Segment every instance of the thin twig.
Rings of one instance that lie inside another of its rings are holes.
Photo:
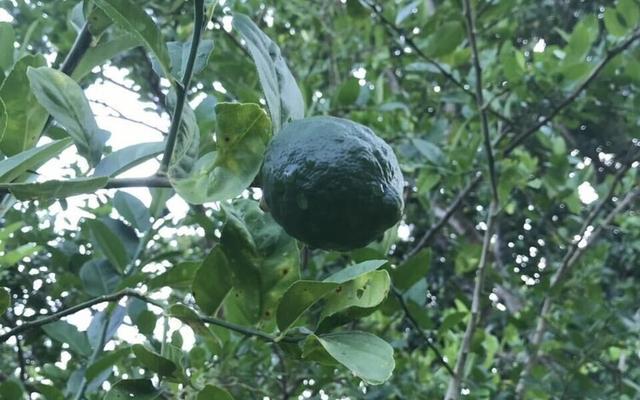
[[[538,358],[543,336],[546,330],[547,319],[553,303],[553,295],[558,287],[562,284],[563,279],[594,240],[606,227],[612,220],[617,215],[625,209],[634,199],[640,195],[640,189],[630,192],[603,220],[599,227],[588,236],[585,236],[592,223],[602,211],[614,195],[615,190],[628,168],[628,166],[622,168],[617,175],[608,193],[598,206],[592,211],[581,228],[578,240],[574,241],[567,251],[560,267],[552,277],[550,282],[550,286],[544,299],[543,304],[537,318],[535,331],[530,343],[530,355],[520,375],[516,388],[516,399],[523,399],[525,392],[525,387],[528,378]]]
[[[145,126],[158,132],[165,136],[165,132],[159,128],[155,126],[140,120],[133,118],[127,116],[118,110],[114,107],[105,102],[99,100],[91,99],[90,102],[97,104],[110,110],[113,114],[108,115],[109,117],[122,119],[130,122]]]
[[[471,347],[471,342],[481,318],[481,312],[480,307],[482,291],[483,291],[488,259],[491,248],[491,242],[495,220],[499,209],[498,180],[489,129],[488,119],[483,96],[482,72],[476,40],[476,27],[474,11],[469,0],[463,0],[463,12],[466,24],[468,40],[472,50],[472,57],[476,81],[475,93],[476,105],[480,114],[485,150],[487,157],[489,175],[492,191],[492,198],[490,206],[480,259],[476,273],[471,308],[471,313],[458,353],[453,376],[449,382],[448,388],[444,400],[458,400],[460,396],[460,389],[468,355]]]
[[[635,33],[619,45],[608,51],[606,57],[600,61],[583,82],[560,103],[546,116],[539,119],[538,123],[530,127],[512,139],[508,146],[504,149],[503,154],[505,156],[509,155],[512,151],[531,135],[547,124],[564,109],[568,106],[573,103],[576,98],[595,80],[603,69],[619,54],[631,46],[634,42],[640,38],[640,31],[636,31]]]
[[[462,377],[471,345],[471,342],[481,316],[480,309],[481,295],[483,290],[488,256],[490,248],[495,215],[497,211],[496,207],[496,203],[492,202],[489,211],[486,230],[483,241],[481,256],[476,273],[472,300],[471,311],[465,332],[458,353],[453,376],[449,383],[447,391],[445,396],[445,400],[457,400],[460,396],[460,386],[462,381]]]
[[[457,195],[438,222],[434,225],[421,237],[413,248],[409,251],[405,257],[406,260],[414,256],[423,248],[430,243],[435,234],[440,230],[460,207],[462,205],[463,201],[481,180],[482,174],[477,174]]]
[[[469,96],[475,97],[475,93],[469,89],[468,85],[464,84],[439,63],[422,51],[418,46],[413,39],[407,36],[404,31],[384,16],[380,6],[374,2],[364,0],[363,2],[371,9],[376,16],[383,24],[389,32],[399,36],[418,56],[428,63],[432,65],[447,79]],[[514,123],[511,119],[503,115],[490,107],[488,107],[488,111],[493,115],[502,120],[512,126]]]
[[[408,321],[409,321],[415,330],[422,336],[426,343],[429,348],[435,353],[437,361],[446,369],[451,376],[453,376],[454,372],[450,365],[447,362],[442,354],[437,347],[433,344],[433,338],[426,333],[419,325],[417,321],[413,316],[410,311],[402,294],[395,286],[391,286],[392,292],[400,304]]]

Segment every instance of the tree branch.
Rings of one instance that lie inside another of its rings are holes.
[[[593,222],[612,198],[618,184],[629,167],[622,168],[616,177],[607,195],[597,207],[590,213],[582,227],[578,239],[574,241],[568,250],[559,269],[552,277],[540,312],[537,318],[535,331],[530,343],[530,355],[520,375],[516,388],[516,399],[524,399],[526,382],[538,358],[543,336],[546,330],[547,319],[553,304],[553,295],[557,292],[557,288],[562,284],[564,278],[570,271],[578,260],[587,250],[594,241],[618,214],[622,212],[635,198],[640,196],[640,188],[630,192],[603,220],[599,227],[586,238],[585,234]]]
[[[119,301],[124,297],[135,297],[145,302],[156,306],[164,310],[165,306],[159,302],[151,299],[133,289],[126,289],[112,294],[97,297],[44,317],[30,321],[25,322],[21,325],[12,329],[4,334],[0,335],[0,343],[4,343],[11,337],[21,334],[25,332],[59,320],[64,317],[104,302],[115,302]],[[271,343],[284,342],[297,342],[300,338],[284,337],[277,337],[258,330],[216,318],[198,314],[199,321],[221,327],[241,334],[250,337],[255,337]]]
[[[430,228],[419,240],[415,246],[409,251],[405,257],[406,260],[414,256],[423,248],[430,243],[433,237],[447,222],[460,207],[463,201],[481,180],[482,174],[477,174],[457,195],[453,201],[446,210],[444,214],[437,223]]]
[[[188,57],[182,82],[176,85],[176,103],[172,117],[172,121],[168,137],[159,172],[161,174],[165,174],[168,169],[176,142],[182,116],[184,105],[189,88],[201,35],[204,21],[204,0],[195,0],[194,5],[194,24],[193,33],[189,56]]]
[[[479,324],[481,317],[480,305],[486,272],[487,262],[491,246],[491,239],[493,235],[493,228],[499,208],[499,202],[497,176],[488,122],[482,90],[482,68],[480,62],[476,39],[476,27],[474,11],[469,0],[463,0],[463,12],[466,24],[468,40],[472,50],[472,57],[476,80],[475,94],[476,104],[480,115],[485,149],[487,157],[489,175],[492,191],[492,200],[490,204],[487,222],[479,264],[476,273],[471,308],[471,312],[457,357],[454,374],[449,383],[445,396],[445,400],[458,400],[460,396],[460,388],[472,339]]]
[[[640,31],[636,31],[634,34],[619,45],[608,51],[606,57],[600,61],[585,80],[546,116],[542,118],[534,125],[512,139],[508,146],[504,149],[503,154],[505,156],[509,155],[514,149],[530,136],[536,132],[543,126],[547,124],[564,109],[571,104],[583,91],[587,87],[595,80],[603,69],[619,54],[631,46],[634,42],[640,38]]]
[[[450,365],[447,362],[440,351],[433,343],[433,338],[426,333],[424,331],[419,325],[417,321],[413,316],[410,311],[402,294],[395,286],[391,286],[392,292],[400,304],[402,308],[407,319],[418,333],[422,336],[426,343],[429,348],[435,353],[437,361],[446,369],[451,376],[453,376],[454,372]]]
[[[380,6],[375,3],[367,0],[363,0],[363,3],[368,6],[387,29],[390,32],[401,37],[404,41],[417,55],[428,63],[432,65],[448,80],[463,91],[466,94],[472,97],[475,97],[475,93],[468,88],[468,85],[466,85],[459,80],[439,63],[424,53],[410,37],[406,36],[402,29],[398,27],[392,22],[385,17]],[[514,125],[513,121],[509,118],[494,110],[487,104],[486,107],[491,114],[502,120],[510,125]]]

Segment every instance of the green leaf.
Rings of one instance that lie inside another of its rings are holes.
[[[168,176],[176,180],[181,179],[185,179],[190,176],[195,169],[195,165],[198,161],[200,135],[195,113],[188,104],[184,104],[180,126],[177,135],[176,142],[169,165]],[[168,105],[171,110],[175,109],[176,96],[172,91],[168,98]]]
[[[141,400],[152,400],[162,398],[161,392],[156,389],[150,379],[125,379],[118,382],[113,386],[104,398],[104,400],[128,400],[132,399]]]
[[[339,271],[324,279],[324,282],[345,283],[360,276],[376,270],[388,262],[385,260],[369,260],[364,262],[363,262],[349,266]]]
[[[566,55],[564,63],[570,63],[584,61],[584,60],[598,36],[599,30],[599,24],[597,19],[594,15],[590,15],[583,18],[580,22],[576,24],[565,49]]]
[[[424,51],[429,57],[441,57],[452,53],[462,42],[465,38],[465,31],[460,22],[454,21],[450,21],[441,25],[428,37]]]
[[[213,249],[201,265],[197,272],[193,281],[192,291],[197,304],[205,314],[215,314],[231,289],[231,273],[228,261],[220,246]]]
[[[35,243],[28,243],[6,252],[0,257],[0,268],[14,265],[24,258],[30,256],[35,253],[41,250],[43,248]]]
[[[157,289],[161,287],[166,286],[176,289],[187,289],[191,288],[192,283],[201,264],[198,262],[182,262],[172,267],[165,272],[153,278],[147,283],[150,289]]]
[[[43,326],[42,328],[49,337],[59,342],[68,344],[70,350],[81,355],[86,356],[90,354],[91,350],[87,336],[84,332],[79,332],[75,326],[67,322],[59,320]]]
[[[628,28],[631,29],[635,28],[640,20],[640,8],[637,3],[633,0],[618,0],[616,10],[621,14],[625,21]]]
[[[347,80],[340,87],[336,98],[336,102],[338,106],[349,106],[354,104],[358,98],[360,93],[360,87],[358,79],[352,77]]]
[[[395,269],[390,271],[392,281],[395,287],[401,291],[405,291],[412,287],[417,282],[421,279],[424,279],[430,267],[431,255],[431,249],[423,249],[408,260],[403,263]]]
[[[390,378],[395,365],[393,354],[393,349],[388,343],[374,335],[364,332],[352,331],[346,332],[332,333],[318,336],[314,336],[326,351],[330,355],[337,361],[349,369],[357,376],[369,384],[373,385],[382,384]]]
[[[171,71],[174,78],[179,81],[182,81],[185,74],[186,66],[190,51],[191,45],[191,40],[184,42],[168,42],[167,45],[171,62]],[[200,72],[206,67],[210,55],[214,47],[214,40],[206,39],[201,41],[198,47],[193,67],[193,76]],[[161,67],[156,58],[152,59],[152,64],[155,71],[160,75],[162,74]]]
[[[363,308],[371,308],[377,306],[387,297],[390,287],[390,278],[387,271],[383,270],[379,271],[373,271],[363,274],[352,280],[341,285],[326,297],[321,318],[325,318],[352,307]]]
[[[235,400],[228,391],[222,388],[208,384],[197,394],[196,400]]]
[[[256,65],[259,77],[272,120],[274,132],[277,133],[284,124],[290,120],[300,119],[304,117],[304,102],[302,94],[277,45],[266,35],[260,29],[248,16],[236,12],[233,17],[233,27],[241,34]]]
[[[171,62],[166,44],[159,28],[153,20],[145,11],[139,3],[126,0],[93,0],[95,4],[103,10],[114,22],[122,27],[128,32],[137,36],[154,55],[159,62],[166,78],[170,80]]]
[[[97,190],[105,187],[108,181],[108,177],[86,177],[67,180],[52,180],[43,182],[29,183],[18,183],[6,185],[13,195],[20,200],[43,200],[63,198],[85,193],[95,193]]]
[[[431,163],[435,165],[439,165],[444,163],[445,157],[441,149],[437,146],[429,141],[417,138],[413,138],[411,141],[418,151],[421,154]]]
[[[132,352],[129,346],[123,348],[105,353],[92,364],[89,366],[85,372],[85,377],[89,382],[96,378],[100,374],[107,370],[112,368],[117,363],[121,360],[125,358]]]
[[[106,260],[91,260],[83,264],[79,272],[79,276],[87,293],[92,296],[99,296],[113,293],[118,287],[121,281],[121,277],[118,272],[110,262]]]
[[[3,287],[0,287],[0,315],[4,314],[7,309],[11,306],[11,297],[10,293],[8,289]]]
[[[170,377],[174,375],[178,368],[174,362],[148,349],[144,345],[137,344],[132,347],[133,352],[140,363],[146,368],[164,377]]]
[[[113,177],[129,169],[158,155],[162,154],[165,145],[164,142],[150,142],[148,143],[140,143],[123,148],[110,154],[103,158],[95,168],[94,173],[95,176],[104,176]]]
[[[0,91],[0,96],[5,104],[5,109],[8,117],[5,132],[0,143],[0,151],[9,156],[15,155],[33,147],[39,139],[48,117],[46,111],[38,102],[29,85],[26,71],[30,67],[38,67],[46,65],[46,61],[42,55],[27,55],[18,61],[3,82]]]
[[[111,263],[118,271],[121,275],[123,273],[130,259],[124,244],[119,236],[115,233],[103,222],[99,220],[87,220],[85,223],[90,230],[94,245],[108,258]]]
[[[0,22],[0,70],[9,71],[13,65],[14,59],[14,51],[15,33],[13,27],[10,23],[6,22]]]
[[[71,139],[65,139],[53,142],[28,150],[16,155],[0,161],[0,182],[11,182],[27,171],[36,169],[50,159],[56,156],[71,144]]]
[[[625,25],[623,18],[618,11],[614,8],[607,8],[604,14],[604,20],[605,26],[608,32],[612,35],[618,37],[622,37],[626,35],[628,29]]]
[[[21,382],[17,379],[13,378],[10,378],[0,383],[0,399],[5,399],[9,400],[18,399],[24,399],[24,388]]]
[[[211,332],[202,321],[196,312],[190,308],[182,304],[175,304],[170,307],[167,314],[180,320],[184,323],[191,327],[196,334],[204,336],[210,336],[213,334]]]
[[[330,292],[338,287],[339,283],[300,280],[291,285],[283,295],[276,312],[276,319],[278,327],[282,333],[286,332],[310,307],[323,298]]]
[[[89,47],[76,67],[71,75],[74,80],[79,81],[91,72],[94,67],[102,65],[113,58],[120,53],[143,44],[138,37],[127,33],[116,37],[108,41],[99,43],[93,47]]]
[[[217,151],[206,154],[197,161],[188,177],[170,176],[172,184],[178,193],[189,202],[199,204],[207,202],[229,199],[238,195],[249,186],[259,171],[269,138],[270,126],[269,119],[263,110],[256,104],[219,103],[216,107],[218,125],[217,140]]]
[[[73,79],[61,72],[47,67],[29,68],[27,74],[34,94],[40,103],[67,131],[74,141],[79,153],[89,161],[90,165],[95,166],[100,161],[105,143],[110,134],[98,127],[88,101],[85,96],[83,90]]]
[[[412,15],[417,13],[418,8],[422,2],[421,0],[416,0],[399,9],[398,13],[396,15],[395,21],[395,25],[401,25],[403,21]]]
[[[126,192],[118,191],[114,197],[113,201],[113,205],[121,216],[127,220],[134,228],[141,232],[147,231],[151,226],[151,216],[147,207],[136,197]]]
[[[7,126],[8,116],[6,112],[6,107],[3,100],[0,97],[0,141],[1,141],[4,135]]]

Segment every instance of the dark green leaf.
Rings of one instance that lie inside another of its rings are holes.
[[[192,286],[192,291],[196,301],[201,310],[206,314],[215,314],[231,289],[231,271],[226,256],[220,247],[215,247],[202,263],[195,276]]]
[[[103,221],[97,220],[87,220],[85,223],[90,230],[94,245],[108,258],[111,263],[118,271],[121,275],[123,273],[130,259],[121,238],[112,231]]]
[[[91,350],[88,339],[85,333],[79,331],[75,326],[63,321],[56,321],[43,326],[42,328],[49,337],[59,342],[68,344],[71,351],[86,356],[90,354]]]
[[[392,281],[395,287],[401,291],[405,291],[414,285],[419,279],[424,279],[430,267],[431,255],[431,249],[422,249],[420,252],[393,270],[390,270]]]
[[[120,53],[128,50],[142,44],[141,40],[136,36],[127,33],[116,37],[106,42],[102,41],[94,47],[90,47],[86,52],[71,75],[76,81],[80,81],[91,72],[94,67],[102,65],[113,58]]]
[[[90,260],[81,267],[79,274],[80,278],[87,293],[92,296],[98,296],[113,293],[121,282],[121,277],[118,272],[108,260]]]
[[[3,287],[0,287],[0,315],[4,314],[7,309],[11,306],[11,298],[10,293],[8,289]]]
[[[428,37],[426,46],[424,52],[431,57],[441,57],[451,53],[461,44],[465,37],[465,31],[461,23],[456,21],[451,21],[443,24],[437,28],[435,32]]]
[[[176,289],[189,289],[194,281],[194,277],[201,264],[198,262],[184,262],[176,265],[170,268],[165,272],[155,277],[148,282],[149,289],[157,289],[161,287],[166,286]]]
[[[146,368],[164,377],[169,377],[174,375],[178,367],[174,362],[148,349],[144,345],[137,344],[132,347],[133,352],[140,363]]]
[[[134,228],[138,229],[138,231],[143,232],[147,231],[151,226],[151,217],[148,209],[138,198],[128,193],[119,190],[114,197],[113,204],[119,214],[127,220]]]
[[[152,400],[161,398],[161,394],[153,385],[150,379],[126,379],[118,382],[114,385],[104,398],[104,400],[128,400],[132,399],[141,400]]]
[[[98,375],[106,370],[111,369],[117,363],[124,358],[125,358],[132,352],[129,346],[123,348],[105,353],[92,364],[88,367],[85,373],[85,378],[89,381],[91,381],[97,377]]]
[[[222,388],[215,386],[211,385],[207,385],[197,394],[196,400],[235,400],[228,391]]]
[[[178,81],[182,81],[184,77],[186,68],[186,62],[189,56],[191,45],[191,40],[184,42],[168,42],[167,45],[171,62],[171,71],[174,78]],[[214,40],[206,39],[200,42],[193,67],[193,75],[195,75],[202,71],[206,66],[210,55],[214,47]],[[160,76],[162,73],[161,67],[156,58],[152,60],[154,69]]]

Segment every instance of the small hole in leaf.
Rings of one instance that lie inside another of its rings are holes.
[[[339,285],[336,289],[336,293],[340,293],[342,291],[342,287],[340,286]]]
[[[362,288],[358,289],[357,288],[356,294],[357,298],[359,298],[360,299],[364,293],[365,290]]]

